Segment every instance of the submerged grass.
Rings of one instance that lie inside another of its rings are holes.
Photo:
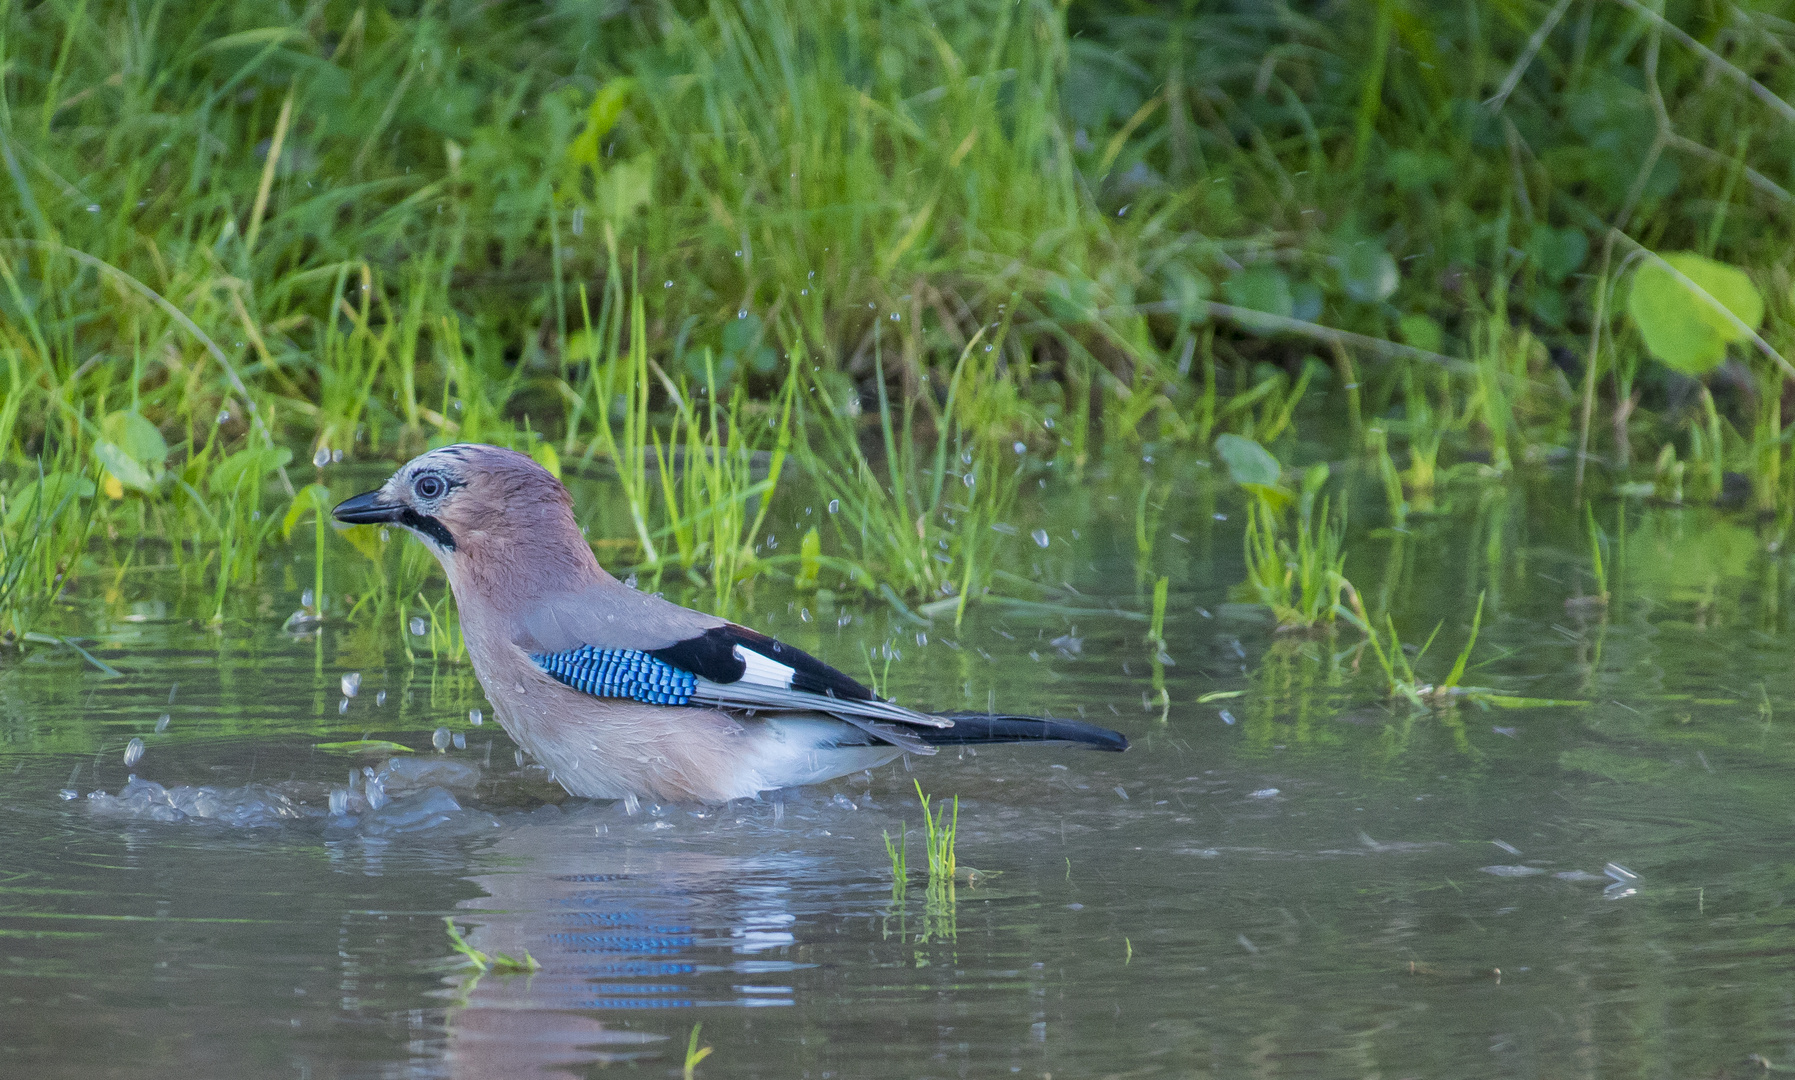
[[[451,948],[466,958],[469,964],[478,972],[482,974],[489,972],[504,974],[532,973],[541,970],[542,964],[526,951],[522,959],[499,953],[487,953],[476,948],[466,941],[451,917],[443,917]]]

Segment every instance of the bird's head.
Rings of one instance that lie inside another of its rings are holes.
[[[334,507],[333,516],[344,523],[398,525],[417,535],[455,577],[455,569],[484,569],[501,578],[505,566],[541,566],[561,563],[558,570],[597,568],[572,513],[570,496],[560,481],[524,454],[486,444],[457,444],[430,451],[406,463],[380,488],[353,497]]]

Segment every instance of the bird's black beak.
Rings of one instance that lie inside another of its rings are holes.
[[[380,501],[381,492],[376,490],[357,495],[337,505],[332,512],[335,519],[348,524],[388,524],[398,522],[405,511],[406,507]]]

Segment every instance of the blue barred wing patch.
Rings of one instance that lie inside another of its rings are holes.
[[[638,650],[622,649],[604,649],[582,646],[575,649],[549,654],[532,654],[532,660],[557,680],[579,691],[598,697],[627,698],[651,704],[684,705],[689,703],[697,685],[696,676]]]

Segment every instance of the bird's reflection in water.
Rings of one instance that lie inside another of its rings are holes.
[[[453,975],[447,1027],[449,1073],[459,1078],[584,1076],[586,1065],[678,1053],[666,1040],[690,1026],[682,1020],[657,1031],[622,1028],[623,1017],[604,1013],[712,1006],[779,1006],[793,1002],[787,973],[801,966],[788,959],[793,916],[787,903],[788,856],[743,857],[620,844],[595,835],[591,823],[576,819],[520,827],[498,843],[493,854],[511,868],[473,878],[489,895],[464,905],[469,944],[489,954],[532,955],[542,969],[528,975]]]

